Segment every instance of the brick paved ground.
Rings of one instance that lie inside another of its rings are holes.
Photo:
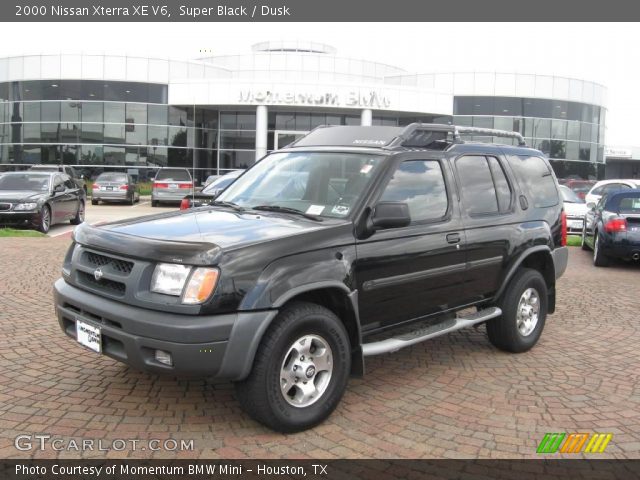
[[[606,269],[592,268],[588,254],[577,248],[571,249],[569,268],[559,287],[557,313],[550,318],[539,345],[528,354],[514,355],[498,352],[486,341],[484,329],[458,332],[390,355],[368,360],[365,380],[352,380],[340,406],[328,421],[314,430],[294,435],[275,434],[250,420],[238,407],[230,384],[180,380],[141,373],[81,348],[60,332],[53,311],[51,291],[69,239],[0,239],[0,457],[77,457],[78,453],[19,452],[12,446],[15,435],[47,433],[65,439],[194,439],[195,451],[180,454],[184,457],[226,458],[435,457],[531,457],[545,432],[597,431],[614,433],[605,457],[640,457],[640,367],[638,317],[640,310],[640,266],[620,265]],[[173,453],[148,451],[86,452],[87,457],[173,457]]]

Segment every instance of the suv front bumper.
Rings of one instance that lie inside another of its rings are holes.
[[[264,332],[276,314],[277,310],[238,312],[220,315],[193,316],[154,311],[128,305],[90,293],[68,284],[61,278],[54,284],[55,308],[60,326],[67,335],[76,339],[76,322],[81,321],[100,329],[102,353],[139,370],[168,373],[183,376],[214,377],[240,381],[249,374],[258,345]],[[173,358],[171,367],[155,360],[155,349],[169,352]]]

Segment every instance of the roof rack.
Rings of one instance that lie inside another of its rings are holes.
[[[461,138],[461,134],[473,134],[518,139],[518,146],[527,146],[522,135],[518,132],[484,128],[460,126],[443,124],[433,124],[413,123],[405,127],[406,128],[385,147],[389,148],[404,146],[417,146],[413,140],[420,137],[429,132],[442,132],[451,133],[452,137],[452,143],[464,143]]]
[[[520,133],[500,130],[442,124],[433,124],[413,123],[405,127],[369,126],[336,126],[322,125],[318,126],[305,135],[295,140],[284,148],[319,146],[355,146],[386,149],[409,148],[440,150],[445,150],[453,144],[460,144],[464,143],[460,135],[472,134],[496,137],[515,138],[520,146],[526,146],[524,139]]]

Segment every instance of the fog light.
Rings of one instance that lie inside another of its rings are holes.
[[[165,351],[159,350],[155,350],[155,357],[156,361],[169,366],[172,366],[172,357],[170,353]]]

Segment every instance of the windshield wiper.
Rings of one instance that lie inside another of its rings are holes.
[[[308,214],[300,210],[293,208],[274,205],[259,205],[251,208],[253,210],[271,211],[276,212],[287,213],[299,215],[314,221],[322,222],[324,220],[319,217],[314,215]]]
[[[211,202],[210,201],[209,206],[220,206],[227,207],[239,212],[245,211],[246,209],[232,202],[222,201],[217,201],[215,200]]]

